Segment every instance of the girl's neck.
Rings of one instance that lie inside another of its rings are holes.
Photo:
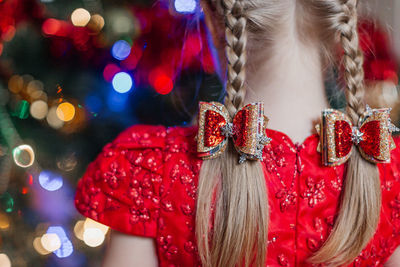
[[[263,58],[258,55],[248,55],[253,60],[248,62],[247,75],[247,84],[248,88],[246,97],[245,104],[258,101],[264,102],[266,115],[270,120],[268,126],[269,129],[277,130],[285,133],[295,142],[301,142],[312,133],[315,133],[314,126],[318,121],[322,110],[328,106],[324,88],[324,79],[322,71],[322,63],[319,49],[315,46],[303,44],[297,40],[286,38],[274,45],[272,56]]]

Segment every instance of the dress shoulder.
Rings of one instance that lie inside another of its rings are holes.
[[[166,145],[167,128],[163,126],[136,125],[127,129],[120,134],[111,142],[105,145],[94,161],[89,164],[84,174],[78,182],[75,198],[75,205],[78,211],[83,215],[119,231],[129,234],[150,237],[156,237],[160,197],[160,187],[163,179],[164,155],[163,151]]]

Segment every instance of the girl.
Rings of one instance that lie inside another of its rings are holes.
[[[391,133],[392,129],[387,110],[368,110],[363,102],[364,92],[363,56],[360,50],[357,29],[357,0],[202,0],[201,5],[218,55],[221,79],[226,82],[226,95],[224,105],[213,103],[200,103],[198,127],[172,127],[138,125],[131,127],[104,148],[79,182],[75,202],[77,208],[82,214],[109,226],[113,229],[103,266],[281,266],[400,266],[400,251],[396,249],[400,242],[400,150],[393,148]],[[314,125],[323,110],[328,106],[324,91],[324,74],[335,57],[332,53],[339,44],[342,49],[341,59],[347,102],[346,115],[333,110],[324,110],[318,134],[313,133]],[[265,131],[267,119],[262,116],[263,108],[262,102],[271,121]]]

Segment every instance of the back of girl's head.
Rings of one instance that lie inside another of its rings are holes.
[[[246,68],[256,63],[261,58],[252,55],[265,55],[266,61],[274,51],[274,45],[282,38],[294,38],[298,42],[319,47],[321,58],[325,63],[335,63],[334,49],[340,44],[343,51],[341,58],[347,103],[347,113],[355,125],[364,111],[364,87],[363,58],[359,45],[357,29],[357,0],[204,0],[202,4],[206,12],[212,12],[220,32],[224,33],[226,62],[220,63],[227,68],[225,105],[232,116],[243,105],[246,92]],[[247,267],[252,263],[256,266],[264,266],[267,250],[267,235],[269,217],[267,188],[260,162],[247,162],[239,166],[237,162],[237,155],[232,147],[228,147],[222,156],[216,159],[204,161],[200,174],[198,190],[196,225],[196,233],[200,256],[204,266],[233,266],[242,264]],[[311,263],[323,263],[329,266],[337,266],[351,262],[363,249],[374,234],[379,218],[381,197],[379,175],[376,166],[362,159],[358,151],[354,150],[347,167],[347,175],[344,182],[341,204],[333,230],[325,243],[310,259]],[[213,219],[214,228],[209,229],[209,222]],[[211,201],[216,194],[215,204]]]

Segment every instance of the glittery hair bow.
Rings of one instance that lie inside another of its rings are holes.
[[[239,163],[243,163],[247,159],[257,160],[256,159],[262,160],[262,151],[264,147],[271,139],[266,136],[265,132],[268,120],[264,113],[263,103],[251,103],[238,110],[234,117],[231,119],[227,110],[223,104],[216,102],[199,102],[199,114],[198,123],[199,127],[197,137],[197,151],[199,156],[205,159],[209,159],[217,157],[225,150],[228,142],[228,138],[232,137],[234,146],[240,155]]]
[[[390,157],[391,151],[395,146],[392,136],[393,131],[400,130],[392,124],[390,118],[390,113],[391,109],[371,109],[368,105],[366,111],[360,118],[357,126],[352,125],[349,117],[345,114],[339,111],[331,109],[324,110],[322,113],[322,123],[316,127],[320,135],[320,143],[318,149],[322,154],[323,163],[327,166],[337,166],[347,161],[351,154],[354,145],[357,146],[363,158],[373,163],[386,163],[390,162]]]

